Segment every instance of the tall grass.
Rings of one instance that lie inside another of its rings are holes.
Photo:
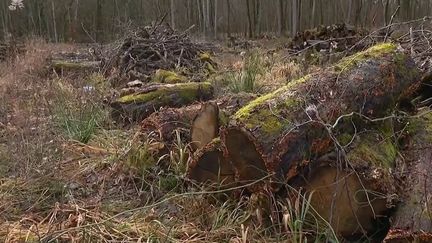
[[[107,119],[107,112],[101,103],[97,98],[98,96],[96,91],[82,88],[75,88],[64,80],[60,79],[54,80],[54,87],[58,93],[58,94],[53,101],[53,115],[55,125],[61,130],[67,139],[75,140],[84,143],[88,143],[92,136],[103,124]]]
[[[253,93],[258,91],[260,87],[258,83],[259,79],[264,72],[264,62],[262,58],[258,52],[252,52],[245,57],[244,66],[240,72],[228,72],[226,77],[228,80],[229,85],[229,89],[234,93],[245,92]]]

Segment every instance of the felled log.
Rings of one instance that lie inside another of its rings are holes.
[[[354,56],[343,59],[335,65],[321,72],[309,75],[292,82],[270,94],[261,97],[251,102],[231,117],[229,126],[223,129],[222,138],[240,181],[254,181],[263,177],[270,173],[275,174],[274,179],[284,182],[298,175],[302,168],[308,166],[313,159],[321,156],[334,149],[334,142],[331,137],[342,132],[347,126],[352,128],[351,122],[341,118],[344,114],[357,113],[361,117],[378,118],[390,115],[399,101],[416,89],[419,84],[418,72],[413,61],[409,57],[398,51],[395,45],[387,43],[375,46]]]
[[[390,230],[384,242],[398,243],[399,242],[432,242],[432,171],[431,167],[432,163],[432,113],[427,114],[413,119],[409,123],[406,145],[404,152],[406,167],[399,169],[405,177],[401,184],[402,189],[401,202],[395,213],[392,217]]]
[[[206,82],[199,83],[189,82],[190,83],[168,84],[151,84],[145,87],[141,88],[139,92],[120,97],[111,103],[112,111],[111,116],[117,121],[130,122],[143,120],[145,118],[162,107],[179,107],[188,105],[196,101],[203,101],[210,100],[213,96],[213,88],[211,84]]]
[[[97,71],[101,66],[101,61],[80,60],[52,60],[51,62],[51,66],[57,73],[72,72],[95,71]]]

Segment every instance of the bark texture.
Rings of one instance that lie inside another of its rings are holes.
[[[403,190],[402,201],[395,214],[391,219],[391,229],[384,242],[389,242],[393,243],[400,242],[432,242],[432,236],[432,172],[431,168],[432,162],[432,113],[429,113],[418,118],[412,119],[409,126],[408,143],[404,152],[406,167],[400,168],[405,178],[401,184]]]

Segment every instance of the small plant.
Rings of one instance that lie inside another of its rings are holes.
[[[314,231],[309,234],[315,238],[315,242],[322,242],[324,236],[325,239],[324,242],[338,242],[336,237],[333,231],[326,221],[324,222],[325,226],[323,227],[320,221],[321,217],[316,215],[314,210],[311,205],[311,200],[313,195],[313,191],[308,195],[302,194],[299,191],[295,197],[295,200],[287,200],[286,206],[284,206],[285,212],[283,215],[283,224],[285,231],[291,235],[290,242],[297,243],[303,243],[308,242],[307,231],[311,229]],[[321,232],[324,227],[325,232]]]
[[[88,143],[92,136],[106,119],[106,113],[101,104],[94,100],[93,95],[88,93],[88,89],[81,92],[71,87],[67,87],[67,85],[59,85],[57,92],[57,96],[54,102],[54,123],[64,132],[65,136],[69,139],[78,141],[82,143]],[[58,81],[60,84],[61,80]]]
[[[260,56],[257,52],[253,52],[245,58],[244,66],[240,72],[230,72],[227,74],[227,78],[229,81],[229,88],[232,92],[236,93],[243,92],[258,92],[259,86],[257,83],[260,76],[264,73],[263,62],[262,58]]]

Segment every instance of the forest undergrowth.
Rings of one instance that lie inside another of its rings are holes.
[[[263,242],[278,242],[282,241],[305,242],[305,237],[311,233],[319,236],[316,241],[333,238],[331,230],[316,221],[316,232],[305,232],[302,226],[307,223],[306,217],[311,215],[307,199],[294,202],[271,200],[285,211],[270,213],[271,217],[264,217],[258,205],[267,201],[254,198],[229,199],[225,195],[237,189],[207,188],[196,185],[184,178],[186,165],[189,160],[185,144],[179,138],[174,149],[163,156],[170,161],[168,168],[157,165],[160,158],[154,154],[159,144],[151,139],[141,140],[138,127],[120,127],[111,120],[104,99],[110,91],[109,84],[99,72],[64,74],[57,73],[50,69],[47,60],[53,52],[74,51],[76,46],[61,44],[48,44],[39,40],[27,41],[26,53],[0,65],[0,240],[7,242]],[[284,84],[285,80],[301,76],[305,71],[297,64],[272,57],[262,58],[256,53],[247,58],[241,58],[225,65],[226,72],[214,84],[234,92],[266,92]]]

